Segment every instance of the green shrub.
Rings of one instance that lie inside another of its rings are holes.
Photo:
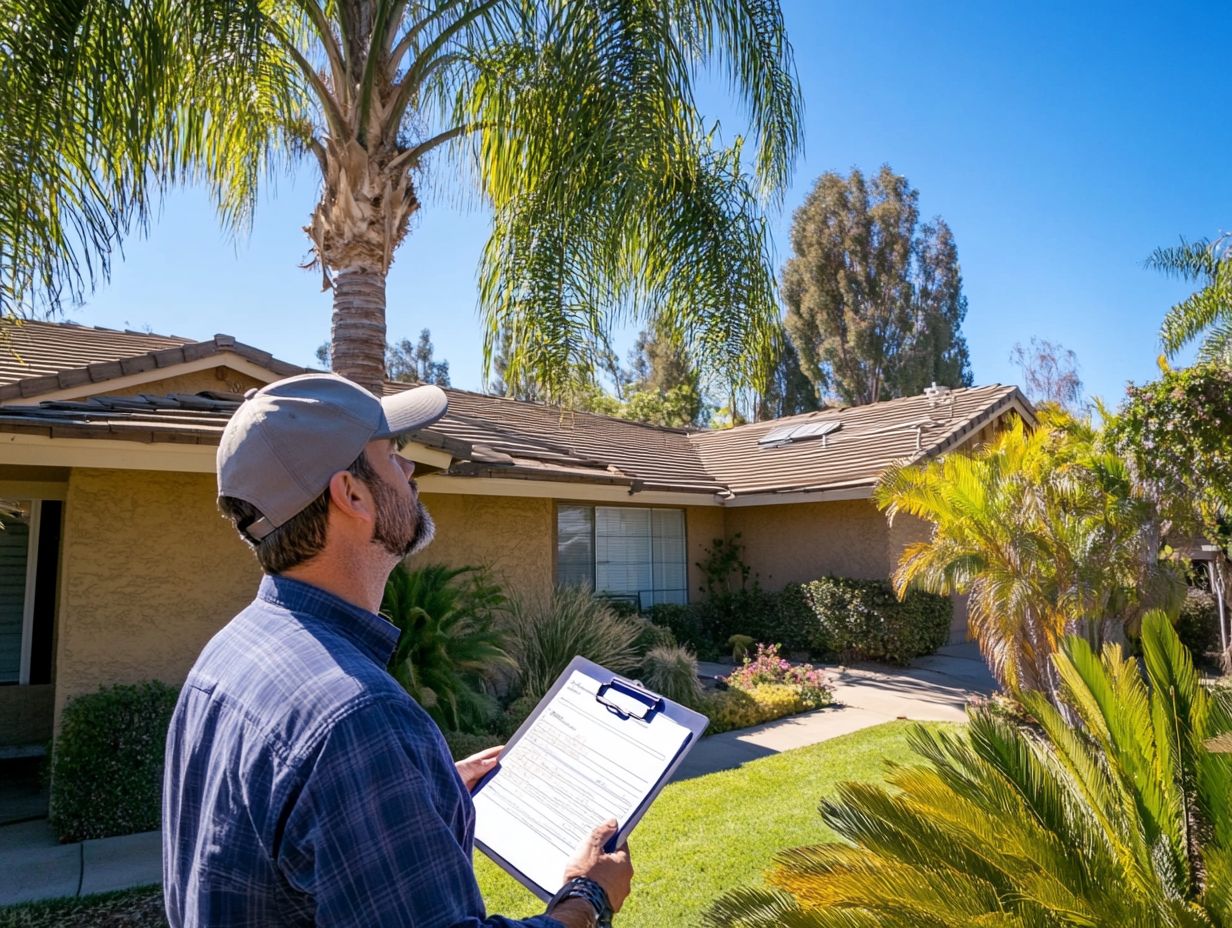
[[[706,733],[713,734],[748,727],[814,709],[796,686],[776,684],[762,684],[747,690],[732,688],[707,694],[700,709],[711,720]]]
[[[678,646],[655,648],[647,654],[643,664],[642,681],[647,688],[669,699],[689,707],[696,708],[701,704],[702,691],[698,675],[697,659],[693,653],[684,648]]]
[[[489,581],[484,571],[475,567],[451,568],[433,563],[412,570],[400,563],[388,577],[380,612],[400,629],[400,636],[388,666],[392,675],[444,730],[478,733],[484,731],[497,711],[497,703],[490,691],[493,673],[513,667],[496,619],[506,600],[498,587]]]
[[[701,618],[702,633],[705,637],[708,645],[717,652],[725,653],[727,643],[733,635],[747,635],[756,641],[779,640],[778,595],[756,588],[714,594],[698,607]],[[781,642],[792,651],[798,649],[795,642]]]
[[[1196,663],[1205,664],[1207,653],[1219,651],[1220,643],[1217,602],[1213,594],[1203,590],[1191,588],[1182,604],[1175,626],[1178,637],[1190,652]]]
[[[638,636],[634,644],[634,651],[643,658],[651,651],[657,648],[666,648],[677,647],[678,643],[674,634],[670,628],[656,624],[643,616],[636,616],[635,621],[638,628]]]
[[[503,743],[503,739],[491,734],[474,734],[451,731],[442,731],[452,756],[455,761],[464,759],[483,750]]]
[[[912,589],[903,601],[897,600],[889,581],[828,577],[803,585],[802,593],[813,614],[814,626],[810,648],[815,653],[841,661],[868,660],[904,665],[919,656],[932,653],[948,639],[953,605],[948,598]]]
[[[503,619],[511,653],[515,660],[520,694],[537,699],[543,696],[574,657],[579,655],[620,674],[630,674],[638,668],[638,656],[634,648],[640,632],[638,620],[617,617],[607,604],[597,599],[584,587],[558,587],[548,601],[514,599]]]
[[[497,737],[506,740],[512,736],[538,705],[539,699],[527,696],[521,696],[514,700],[498,715],[493,724],[493,732]]]
[[[654,624],[669,629],[679,645],[692,649],[701,660],[718,658],[721,652],[703,624],[703,614],[700,606],[662,603],[651,607],[648,617]]]
[[[113,686],[69,700],[62,713],[60,731],[54,745],[51,764],[50,822],[60,841],[67,842],[154,830],[160,825],[162,779],[167,731],[179,691],[163,682],[151,681],[142,684]]]

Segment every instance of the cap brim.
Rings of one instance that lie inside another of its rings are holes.
[[[384,397],[381,401],[385,419],[384,426],[373,435],[373,439],[393,438],[414,430],[428,426],[440,419],[448,411],[448,399],[443,390],[434,385],[422,385],[417,387]]]

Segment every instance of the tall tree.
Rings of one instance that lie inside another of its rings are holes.
[[[429,329],[424,327],[417,342],[404,339],[387,347],[386,362],[389,379],[434,384],[444,387],[450,386],[449,363],[446,359],[438,362],[434,358],[434,350]]]
[[[971,385],[971,373],[966,343],[960,330],[967,308],[953,235],[941,218],[919,225],[918,192],[885,164],[871,183],[855,168],[847,179],[835,173],[823,174],[794,216],[791,236],[793,253],[783,269],[783,297],[788,307],[786,323],[805,370],[821,395],[831,395],[846,403],[861,404],[917,393],[933,382],[953,387]]]
[[[386,343],[385,364],[388,380],[416,383],[429,383],[444,387],[450,386],[449,364],[447,360],[435,361],[430,329],[421,330],[419,340],[414,343],[407,339],[403,339],[396,343]],[[325,342],[316,349],[316,360],[324,367],[331,367],[331,343]]]
[[[775,361],[765,389],[756,395],[753,405],[754,422],[818,410],[821,406],[816,389],[803,370],[799,356],[785,327],[780,333]]]
[[[629,354],[630,369],[624,373],[622,388],[626,401],[625,416],[629,418],[661,425],[680,427],[696,424],[701,420],[705,406],[700,376],[693,366],[681,340],[670,333],[642,330]]]
[[[1172,359],[1187,345],[1200,337],[1199,360],[1232,365],[1232,234],[1225,234],[1212,241],[1205,239],[1190,243],[1183,240],[1177,247],[1157,249],[1147,260],[1147,267],[1198,285],[1199,289],[1184,300],[1170,308],[1161,324],[1160,337],[1166,355]]]
[[[1082,395],[1082,382],[1078,373],[1077,355],[1060,344],[1032,336],[1029,346],[1025,347],[1020,343],[1015,343],[1009,357],[1010,361],[1020,368],[1026,393],[1032,401],[1038,403],[1045,402],[1054,404],[1071,412],[1076,412]]]
[[[530,374],[550,392],[559,392],[578,371],[589,371],[610,319],[673,317],[708,363],[748,375],[764,372],[776,309],[761,206],[784,185],[797,149],[800,101],[779,3],[731,0],[191,0],[0,0],[0,310],[28,312],[87,294],[125,234],[147,222],[164,187],[185,180],[207,184],[228,227],[248,226],[262,181],[302,157],[312,158],[322,173],[321,196],[306,225],[314,260],[333,295],[332,358],[335,370],[378,389],[384,376],[386,274],[422,203],[424,171],[433,163],[436,178],[472,178],[494,214],[479,276],[489,359],[505,331],[511,336],[507,376]],[[692,92],[699,74],[717,67],[750,115],[751,158],[706,133]]]

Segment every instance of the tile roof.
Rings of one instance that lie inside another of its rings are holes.
[[[1012,408],[1031,416],[1031,408],[1014,386],[992,386],[952,391],[953,402],[934,405],[925,397],[908,397],[869,406],[835,409],[720,431],[686,432],[450,389],[450,412],[436,424],[413,434],[419,443],[448,452],[455,459],[448,474],[461,477],[497,476],[626,486],[633,490],[659,490],[733,498],[754,495],[870,486],[890,464],[941,452],[956,445]],[[0,432],[34,433],[54,438],[105,438],[149,442],[216,444],[227,421],[242,400],[237,394],[208,393],[194,395],[93,397],[79,401],[48,401],[35,406],[0,406]],[[775,429],[819,421],[841,421],[842,428],[824,437],[771,448],[760,447],[757,441]],[[406,389],[409,385],[390,384],[390,390]]]
[[[728,500],[774,494],[868,487],[892,464],[936,454],[956,446],[1009,410],[1033,419],[1034,410],[1016,387],[996,385],[947,391],[943,397],[912,396],[860,407],[837,408],[719,431],[671,429],[449,388],[450,411],[436,424],[413,435],[419,443],[448,452],[453,459],[448,474],[463,477],[497,476],[627,486],[631,490],[665,490]],[[305,371],[222,334],[206,342],[61,324],[25,322],[0,328],[10,334],[9,353],[0,352],[0,401],[0,432],[38,434],[53,438],[98,438],[214,445],[242,397],[224,393],[93,397],[20,406],[11,402],[83,383],[96,382],[230,352],[283,376]],[[816,424],[829,434],[773,446],[761,441],[775,431]],[[388,383],[387,392],[408,389],[408,384]]]
[[[811,489],[830,489],[871,484],[893,463],[939,453],[957,444],[1012,407],[1031,415],[1032,408],[1015,386],[997,385],[950,390],[945,402],[935,402],[923,394],[862,406],[836,408],[737,427],[729,430],[699,432],[690,436],[707,472],[736,495]],[[773,431],[813,422],[838,422],[840,427],[825,436],[773,447],[759,446],[758,441]]]
[[[81,326],[74,323],[55,323],[25,320],[16,321],[0,321],[0,402],[36,397],[42,394],[159,369],[228,352],[241,356],[282,376],[303,372],[305,368],[279,361],[267,352],[239,343],[232,336],[218,335],[207,341]]]

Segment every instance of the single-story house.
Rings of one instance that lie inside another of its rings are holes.
[[[255,560],[215,508],[214,456],[220,433],[247,389],[305,370],[223,335],[203,341],[44,322],[25,322],[0,328],[0,749],[46,741],[66,699],[107,684],[156,678],[179,683],[204,642],[251,598],[259,576]],[[829,574],[887,578],[903,546],[926,531],[924,524],[901,518],[891,527],[870,501],[871,488],[888,465],[979,443],[1011,415],[1034,421],[1033,409],[1016,387],[995,385],[928,393],[862,407],[832,409],[719,431],[669,429],[452,389],[448,416],[416,434],[404,453],[424,468],[420,492],[438,522],[438,540],[420,558],[448,563],[487,565],[514,594],[544,595],[558,582],[583,582],[642,602],[687,602],[703,582],[696,565],[715,538],[740,536],[747,562],[767,590]]]

